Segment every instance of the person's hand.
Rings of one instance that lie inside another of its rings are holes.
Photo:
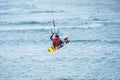
[[[54,34],[54,32],[51,33]]]

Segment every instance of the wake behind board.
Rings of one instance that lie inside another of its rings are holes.
[[[51,54],[52,53],[56,51],[57,50],[58,50],[63,47],[70,42],[70,38],[66,37],[65,39],[64,37],[63,43],[60,43],[60,45],[55,47],[55,48],[52,46],[49,47],[48,50]]]

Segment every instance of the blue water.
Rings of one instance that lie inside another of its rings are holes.
[[[11,0],[0,0],[0,80],[119,80],[120,78],[120,1],[118,0],[73,0],[67,1],[69,0]],[[62,38],[67,37],[71,37],[71,42],[67,45],[54,53],[55,54],[50,54],[47,49],[51,44],[50,38],[51,34],[52,22],[52,17],[54,17],[56,24],[56,28],[59,28],[60,32],[60,37]]]

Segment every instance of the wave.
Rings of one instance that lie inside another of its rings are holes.
[[[31,31],[36,30],[44,31],[42,30],[46,31],[50,31],[52,28],[52,26],[28,26],[30,27],[26,26],[20,26],[14,27],[16,26],[10,27],[11,26],[7,26],[3,27],[0,27],[0,31],[26,31],[33,30]],[[62,29],[87,29],[96,28],[94,27],[85,27],[81,26],[83,27],[79,26],[81,27],[77,26],[79,27],[66,26],[57,26],[56,29],[59,29],[57,28]]]
[[[44,13],[65,13],[65,11],[32,11],[28,12],[24,12],[26,13],[22,12],[22,14],[30,14],[31,12],[31,14]],[[21,14],[21,12],[15,11],[14,13],[10,12],[0,12],[0,15],[16,15]],[[16,12],[16,13],[15,14],[15,12]]]
[[[0,13],[0,15],[9,15],[9,13]]]
[[[0,28],[0,32],[3,31],[28,31],[33,30],[31,31],[36,30],[37,32],[37,30],[41,31],[45,30],[43,31],[50,31],[52,28],[52,26],[31,26],[27,27],[29,26],[20,27],[22,26],[18,27],[9,27],[5,26],[7,27],[2,27]],[[92,29],[89,27],[84,27],[86,28],[82,27],[77,27],[65,26],[66,27],[63,26],[59,27],[58,25],[56,29],[59,29],[57,28],[62,29]]]
[[[118,21],[114,22],[101,22],[102,24],[107,25],[120,25],[120,22]]]
[[[51,23],[51,21],[42,22],[34,21],[25,21],[21,22],[14,23],[10,22],[0,22],[0,25],[50,25]]]
[[[0,5],[0,9],[3,10],[7,10],[11,8],[15,7],[15,5]]]
[[[39,44],[48,42],[49,40],[42,39],[40,40],[29,40],[19,39],[17,40],[0,40],[0,45],[15,45],[28,44],[34,44],[39,45]]]
[[[0,22],[1,28],[0,26],[0,30],[3,30],[1,31],[6,30],[26,30],[39,29],[43,29],[47,30],[51,28],[52,28],[52,21],[41,22],[37,21],[27,21],[29,22],[25,21],[21,21],[23,22]],[[60,23],[57,24],[56,22],[56,26],[58,26],[55,28],[59,28],[63,29],[61,28],[68,29],[91,29],[98,28],[102,27],[102,24],[97,23],[87,24],[79,25],[69,24],[69,22],[65,23],[60,22],[62,23],[58,24]]]
[[[29,30],[35,31],[33,30],[38,31],[48,31],[52,28],[49,26],[36,26],[32,27],[34,26],[30,27],[27,27],[23,26],[25,27],[4,27],[2,28],[1,26],[0,31],[31,31]]]
[[[97,39],[95,40],[73,40],[70,42],[76,42],[74,43],[78,42],[89,43],[105,43],[116,44],[120,44],[120,41],[116,40],[101,40]]]
[[[27,44],[33,44],[38,45],[42,43],[43,44],[44,44],[48,43],[49,45],[50,41],[49,39],[43,39],[45,38],[41,39],[37,40],[39,39],[33,39],[35,38],[29,40],[28,38],[28,40],[24,39],[10,40],[0,40],[0,45],[14,45]],[[116,40],[108,41],[110,40],[72,40],[69,42],[74,43],[78,43],[76,44],[81,43],[85,43],[83,44],[91,43],[89,44],[93,43],[98,44],[96,43],[107,44],[120,44],[120,41]]]
[[[29,13],[64,13],[66,12],[61,10],[59,11],[32,11]]]
[[[42,26],[47,25],[51,25],[52,23],[52,21],[42,21],[44,22],[36,21],[22,21],[20,22],[0,22],[0,25],[4,25],[2,26],[7,25],[44,25]],[[60,26],[61,25],[71,25],[69,24],[73,25],[69,22],[58,22],[55,24]]]

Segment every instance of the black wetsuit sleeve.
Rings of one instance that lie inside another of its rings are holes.
[[[53,34],[52,34],[50,38],[52,41]]]

